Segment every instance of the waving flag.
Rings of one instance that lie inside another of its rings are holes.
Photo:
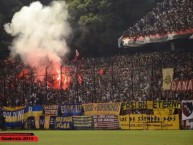
[[[18,75],[17,77],[20,78],[24,77],[25,75],[29,74],[29,70],[26,68],[24,68]]]
[[[163,68],[162,71],[163,82],[162,83],[162,88],[165,90],[170,90],[171,83],[173,80],[174,68]]]
[[[98,70],[98,74],[100,75],[104,75],[106,73],[106,69],[104,68],[100,68],[102,69]]]
[[[83,83],[83,79],[81,75],[79,73],[78,76],[78,81],[80,85]]]
[[[74,61],[77,61],[79,56],[79,53],[77,49],[76,49]]]

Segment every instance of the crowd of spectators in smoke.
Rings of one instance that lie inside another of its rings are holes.
[[[164,0],[163,2],[157,3],[156,7],[152,8],[154,9],[148,13],[136,23],[133,27],[129,27],[123,34],[124,37],[128,37],[137,38],[141,36],[147,36],[151,35],[158,34],[162,35],[171,32],[193,28],[193,1],[191,0]]]
[[[193,99],[192,91],[181,92],[163,91],[162,88],[162,68],[174,68],[174,79],[183,80],[189,80],[193,78],[193,72],[192,68],[193,58],[193,53],[187,52],[176,51],[174,52],[163,52],[141,53],[133,55],[120,55],[104,58],[83,58],[75,62],[64,62],[65,66],[69,66],[71,69],[70,75],[72,79],[71,83],[67,89],[56,89],[49,87],[45,81],[38,81],[35,79],[34,70],[30,70],[30,73],[24,77],[20,78],[17,77],[20,72],[25,68],[26,68],[19,59],[12,61],[2,60],[0,63],[1,67],[0,74],[0,83],[2,87],[0,87],[1,99],[5,106],[35,105],[52,104],[77,103],[102,102],[114,102],[131,101],[154,100]],[[81,81],[79,80],[77,76],[81,76]]]

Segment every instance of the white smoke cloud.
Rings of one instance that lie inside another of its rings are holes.
[[[4,24],[4,28],[7,33],[15,37],[13,41],[11,48],[10,46],[11,52],[11,56],[15,56],[19,55],[22,60],[24,64],[29,65],[32,67],[37,67],[41,64],[49,63],[48,61],[55,63],[60,63],[60,58],[68,52],[68,48],[65,40],[68,38],[71,33],[70,25],[68,22],[69,14],[68,16],[67,5],[63,2],[52,2],[50,6],[43,6],[40,2],[34,2],[29,6],[24,6],[19,12],[15,13],[13,17],[11,23]]]

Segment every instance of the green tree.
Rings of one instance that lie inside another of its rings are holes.
[[[71,46],[78,48],[85,54],[90,55],[90,54],[95,55],[111,55],[118,52],[117,44],[117,40],[121,35],[124,30],[131,26],[135,24],[136,21],[142,17],[155,6],[156,2],[155,0],[147,0],[143,1],[139,0],[123,0],[119,1],[111,0],[96,0],[98,1],[90,0],[67,0],[66,2],[68,3],[70,15],[71,15],[70,21],[72,25],[74,33],[71,43]]]

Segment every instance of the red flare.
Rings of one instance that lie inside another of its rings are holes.
[[[30,71],[26,68],[24,68],[18,75],[17,77],[20,78],[25,77],[25,74],[26,76],[29,72]]]

